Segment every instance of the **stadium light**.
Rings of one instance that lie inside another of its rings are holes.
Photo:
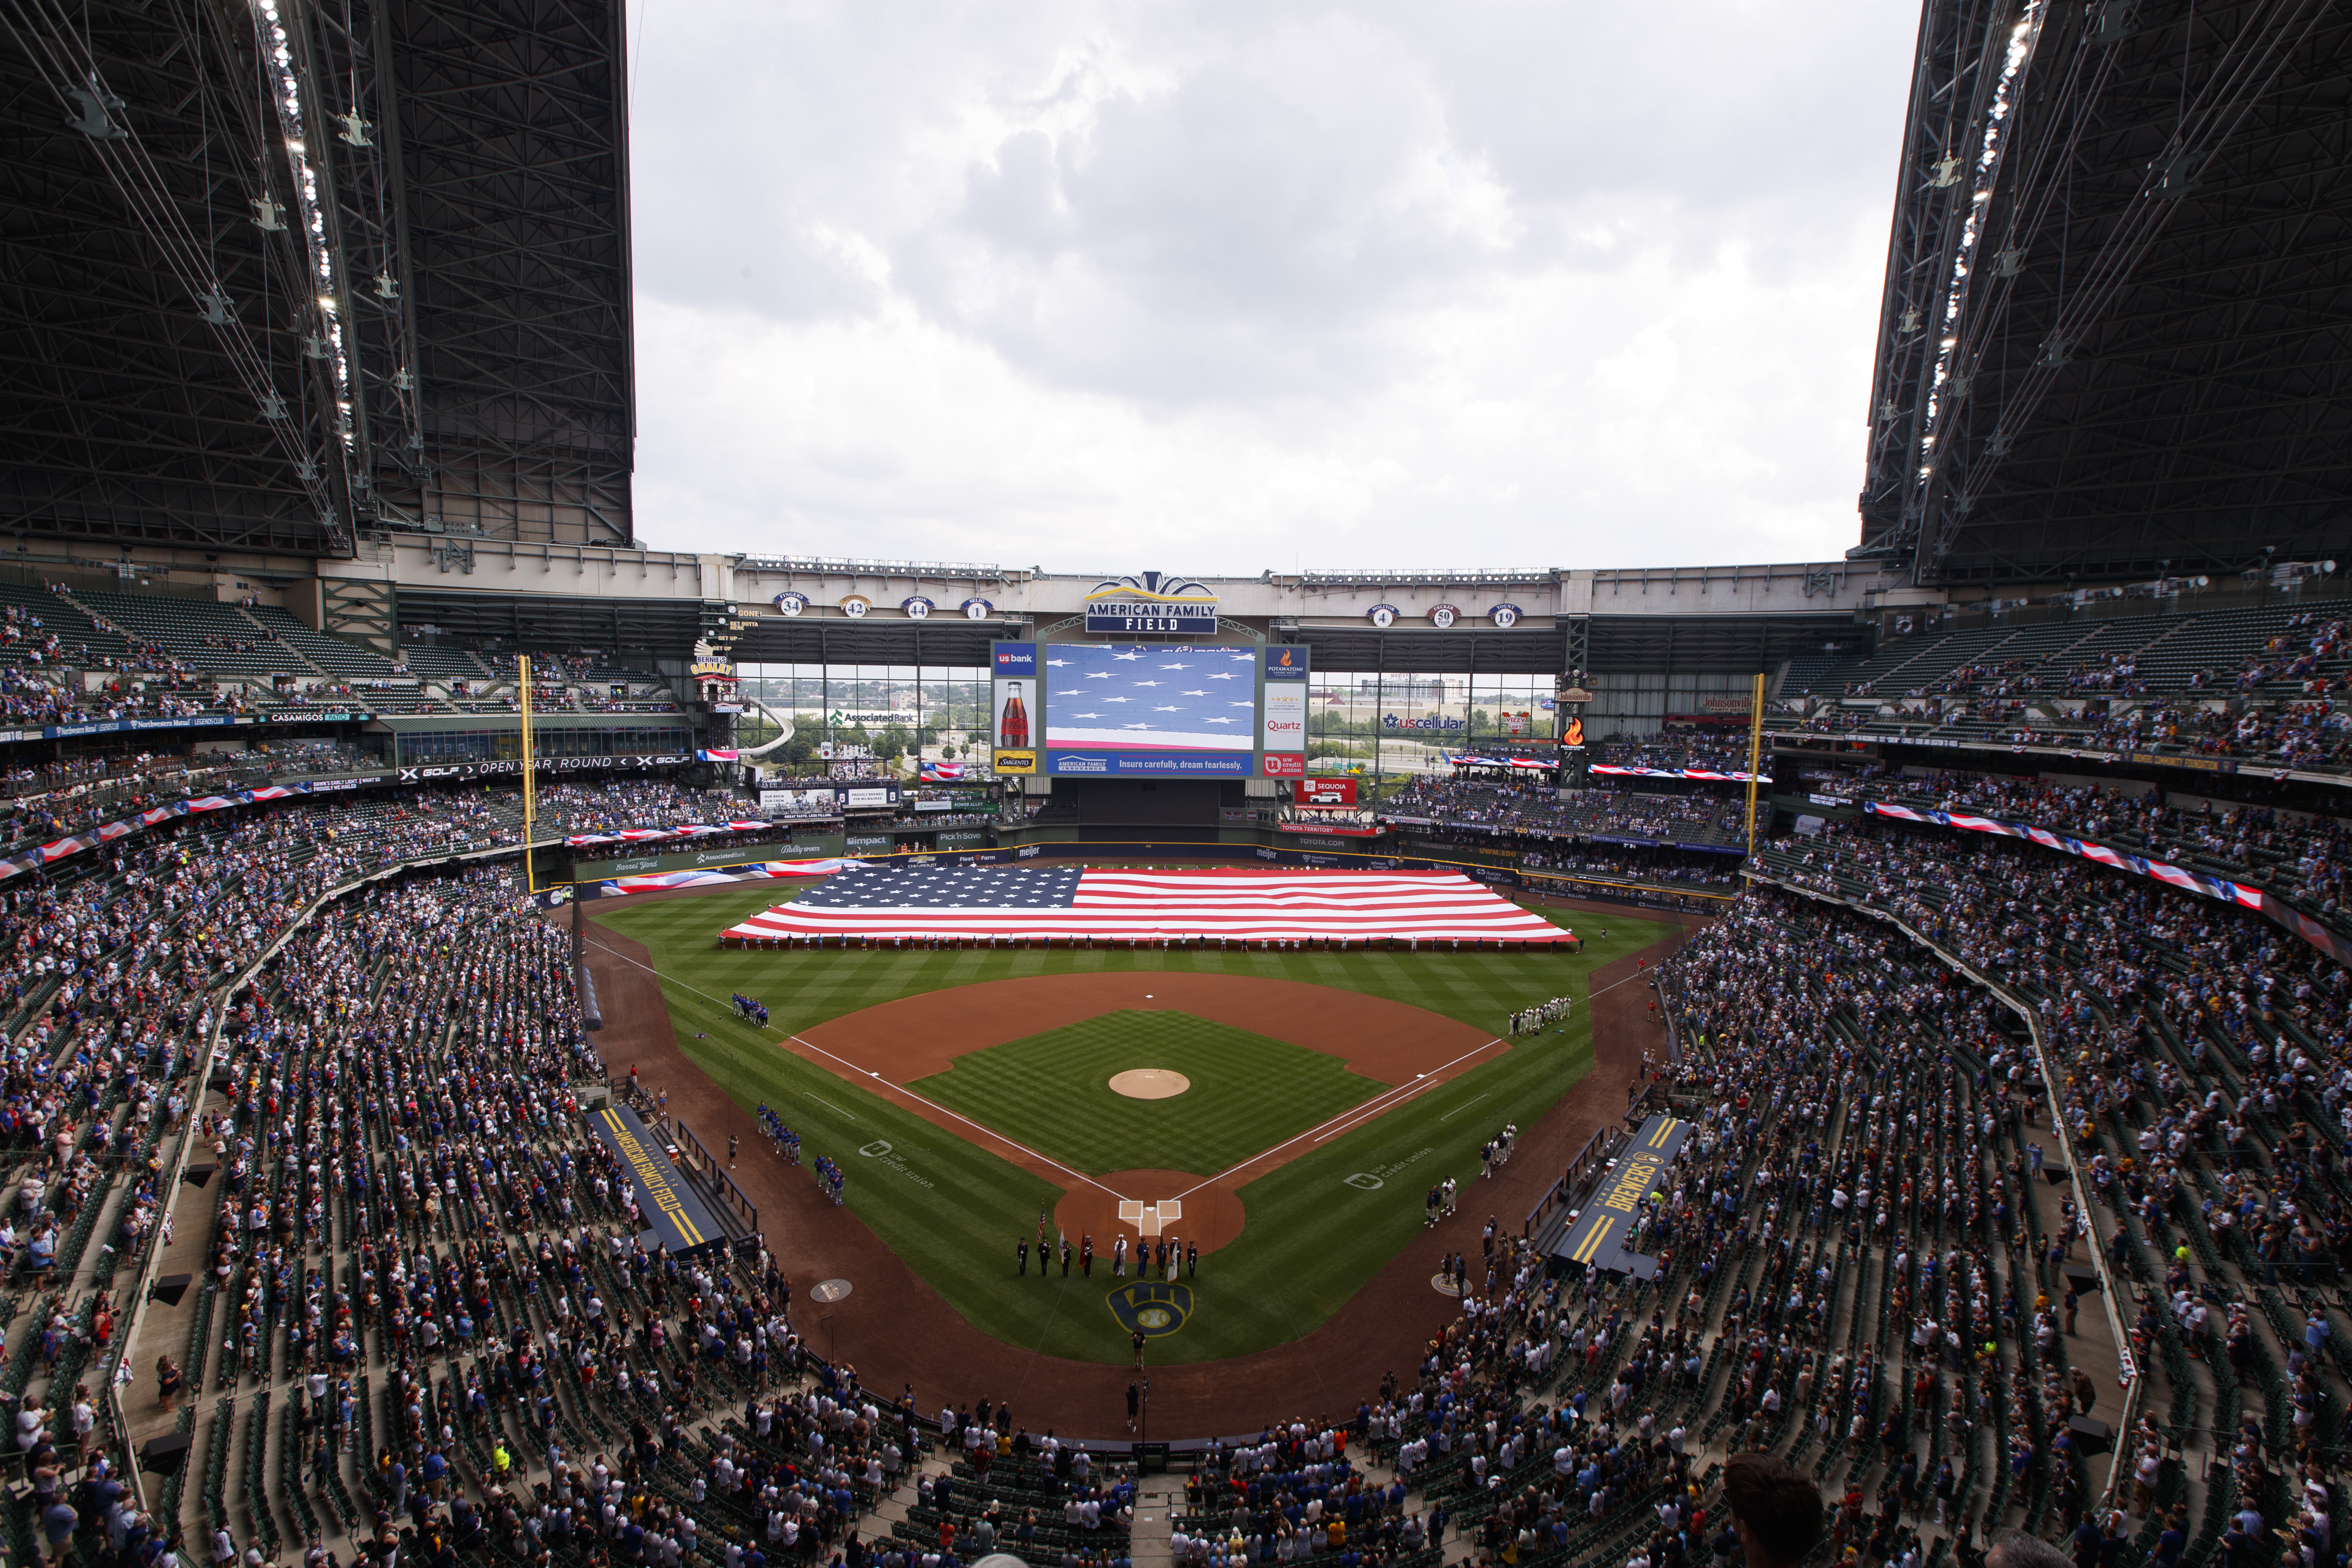
[[[1942,395],[1947,384],[1958,377],[1955,396],[1966,390],[1967,379],[1956,363],[1960,338],[1958,325],[1966,302],[1975,246],[1983,237],[1984,225],[2009,139],[2004,135],[2019,79],[2032,54],[2048,7],[2048,0],[2028,0],[2009,37],[2000,73],[1985,115],[1980,148],[1971,164],[1975,189],[1959,235],[1940,317],[1946,333],[1941,337],[1924,408],[1919,479],[1932,478],[1935,444],[1942,416],[1948,411],[1948,401]],[[2016,276],[2014,249],[2000,252],[2000,277]],[[1938,184],[1953,184],[1948,153]]]

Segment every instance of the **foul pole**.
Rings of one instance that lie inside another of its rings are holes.
[[[520,695],[520,737],[523,817],[522,840],[528,891],[537,894],[531,846],[535,836],[535,798],[532,671],[529,655],[517,656]]]
[[[1747,853],[1752,858],[1755,850],[1758,781],[1759,772],[1762,710],[1765,689],[1765,675],[1759,671],[1754,678],[1751,695],[1750,748],[1747,771],[1749,776],[1746,787],[1746,822]]]

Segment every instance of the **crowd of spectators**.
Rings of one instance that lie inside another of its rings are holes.
[[[342,1534],[383,1563],[411,1552],[445,1563],[491,1546],[535,1563],[848,1561],[880,1568],[919,1568],[927,1551],[977,1555],[992,1539],[1081,1568],[1128,1568],[1132,1473],[965,1412],[949,1418],[953,1465],[925,1469],[897,1540],[860,1536],[876,1500],[904,1489],[929,1442],[905,1398],[881,1399],[810,1352],[793,1328],[790,1287],[755,1244],[685,1260],[647,1247],[627,1173],[583,1128],[579,1088],[602,1077],[571,987],[568,937],[539,917],[510,865],[361,885],[328,903],[232,994],[223,984],[256,963],[320,895],[387,866],[511,836],[505,801],[475,788],[275,805],[175,822],[0,888],[0,1009],[10,1016],[0,1141],[16,1152],[0,1258],[37,1291],[28,1347],[0,1366],[0,1401],[29,1412],[18,1446],[41,1482],[31,1513],[48,1549],[191,1560],[184,1530],[222,1563],[269,1562],[289,1545]],[[180,1476],[151,1479],[151,1512],[136,1511],[122,1483],[126,1436],[78,1381],[90,1362],[136,1389],[147,1369],[109,1364],[116,1274],[177,1230],[201,1280],[146,1394],[203,1434]],[[630,781],[551,789],[562,811],[604,823],[698,815],[691,793]],[[223,1177],[163,1211],[170,1140],[189,1130]],[[208,1087],[187,1075],[217,1024],[221,1047]],[[76,1408],[61,1456],[42,1402]]]
[[[1895,916],[2027,1001],[2038,1039],[1986,989],[1885,921],[1768,889],[1749,892],[1667,966],[1682,1048],[1656,1089],[1697,1131],[1640,1202],[1629,1248],[1657,1259],[1656,1278],[1555,1275],[1525,1238],[1490,1222],[1483,1253],[1447,1260],[1464,1312],[1342,1429],[1301,1425],[1211,1450],[1188,1489],[1171,1544],[1183,1563],[1428,1561],[1449,1542],[1488,1563],[1728,1563],[1738,1537],[1716,1492],[1718,1455],[1769,1449],[1823,1483],[1836,1562],[1977,1566],[2000,1528],[2072,1533],[2077,1552],[2181,1553],[2189,1537],[2245,1568],[2271,1528],[2326,1535],[2344,1364],[2323,1304],[2286,1294],[2352,1246],[2341,1150],[2352,1121],[2345,972],[2252,915],[2011,841],[1868,824],[1771,849],[1769,873]],[[278,1556],[281,1527],[439,1559],[495,1549],[538,1563],[826,1560],[914,1568],[1003,1549],[1075,1568],[1126,1568],[1133,1479],[984,1405],[929,1424],[820,1359],[795,1331],[789,1287],[755,1248],[688,1262],[646,1251],[624,1173],[579,1129],[577,1087],[601,1075],[571,994],[565,939],[531,911],[511,870],[482,868],[380,885],[331,905],[235,996],[222,991],[320,892],[384,866],[510,831],[505,796],[473,788],[259,808],[162,826],[0,893],[0,1001],[12,1043],[0,1124],[20,1152],[11,1247],[64,1330],[62,1360],[11,1359],[0,1393],[61,1406],[111,1319],[113,1273],[178,1228],[204,1269],[184,1342],[149,1392],[186,1391],[196,1444],[146,1519],[83,1472],[84,1531],[164,1543],[192,1524],[219,1556]],[[2142,1293],[2116,1305],[2158,1387],[2117,1442],[2131,1484],[2104,1510],[2071,1418],[2116,1407],[2077,1360],[2073,1262],[2088,1247]],[[688,792],[635,780],[542,792],[567,820],[659,826],[710,816]],[[164,1137],[192,1118],[224,1179],[162,1213]],[[2276,822],[2135,820],[2144,802],[2068,798],[2084,823],[2221,832],[2252,845]],[[241,1434],[257,1505],[229,1509],[223,1421]],[[2095,1196],[2088,1214],[2036,1173],[2073,1152]],[[218,1022],[224,1052],[209,1100],[184,1073]],[[2197,1429],[2218,1431],[2209,1476],[2172,1457]],[[120,1465],[125,1447],[101,1414],[87,1442]],[[866,1538],[884,1497],[907,1517]],[[2045,1130],[2047,1070],[2065,1126]],[[2223,1499],[2193,1518],[2194,1484]]]
[[[562,783],[544,785],[536,790],[536,805],[542,831],[571,834],[614,832],[634,829],[667,829],[688,824],[705,824],[740,819],[751,815],[745,802],[730,791],[700,791],[663,779],[614,779],[591,784]]]
[[[1517,835],[1538,838],[1602,837],[1667,843],[1730,843],[1744,815],[1744,805],[1738,799],[1696,789],[1682,794],[1654,793],[1635,781],[1593,781],[1593,788],[1562,791],[1550,786],[1423,775],[1381,800],[1374,811],[1375,821],[1423,824],[1485,836]]]
[[[1908,1511],[1931,1470],[1934,1510],[1987,1535],[2015,1505],[2039,1528],[2053,1511],[2077,1551],[2179,1559],[2255,1562],[2274,1530],[2299,1543],[2327,1542],[2342,1371],[2328,1310],[2294,1289],[2334,1276],[2352,1241],[2340,1163],[2352,1084],[2345,1047],[2347,975],[2332,962],[2250,913],[2013,841],[1890,825],[1860,825],[1768,851],[1765,872],[1896,917],[2023,1001],[2040,1037],[2023,1035],[1989,992],[1891,924],[1766,889],[1753,891],[1668,964],[1692,1049],[1672,1072],[1706,1104],[1732,1092],[1748,1117],[1766,1105],[1766,1222],[1804,1241],[1850,1214],[1893,1252],[1886,1273],[1862,1275],[1910,1331],[1913,1360],[1974,1373],[1923,1408],[1894,1406],[1895,1435],[1849,1420],[1848,1437],[1881,1447],[1885,1518]],[[2118,1512],[2099,1512],[2065,1417],[2098,1393],[2066,1365],[2076,1309],[2065,1264],[2081,1242],[2102,1252],[2131,1293],[2116,1305],[2138,1363],[2155,1384],[2134,1426],[2117,1436]],[[2082,1160],[2094,1213],[2033,1181],[2046,1155]],[[2201,1526],[2178,1450],[2210,1430]],[[2066,1147],[2040,1131],[2045,1068],[2065,1122]],[[1867,1113],[1883,1129],[1845,1156],[1840,1125]],[[1993,1479],[1993,1499],[1978,1513],[1970,1477]],[[1769,1131],[1794,1109],[1797,1131],[1784,1142]],[[1834,1441],[1840,1421],[1816,1413],[1817,1432]]]
[[[1596,743],[1588,753],[1591,762],[1612,765],[1723,772],[1746,772],[1749,749],[1744,734],[1738,739],[1661,731],[1608,738]]]
[[[2172,863],[2181,863],[2296,900],[2331,920],[2340,916],[2352,888],[2352,834],[2341,817],[2201,798],[2191,805],[2168,805],[2161,789],[2130,795],[2118,788],[2000,774],[1948,773],[1918,776],[1887,776],[1857,792],[1895,803],[2003,817]]]
[[[2327,673],[2323,667],[2343,659],[2346,621],[2310,611],[2292,616],[2284,631],[2267,641],[2263,649],[2242,665],[2231,682],[2235,690],[2244,693],[2281,682],[2295,683],[2305,695],[2318,696],[2352,687],[2352,675],[2341,670]]]
[[[1721,889],[1737,888],[1741,857],[1677,850],[1667,847],[1610,847],[1578,848],[1553,844],[1527,848],[1519,857],[1518,864],[1526,871]]]

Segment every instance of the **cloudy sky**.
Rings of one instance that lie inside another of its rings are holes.
[[[1075,571],[1256,572],[1266,567],[1612,566],[1829,558],[1853,542],[1869,371],[1916,7],[1894,0],[1675,0],[1465,4],[952,4],[946,0],[631,0],[640,534],[654,547],[978,562]]]

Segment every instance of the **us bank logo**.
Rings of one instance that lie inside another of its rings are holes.
[[[1123,1328],[1153,1338],[1174,1333],[1183,1328],[1193,1309],[1195,1298],[1191,1287],[1181,1282],[1135,1281],[1112,1291],[1108,1299],[1108,1305]]]
[[[1003,678],[1020,677],[1034,678],[1036,670],[1036,656],[1034,644],[998,644],[994,651],[995,674]]]

